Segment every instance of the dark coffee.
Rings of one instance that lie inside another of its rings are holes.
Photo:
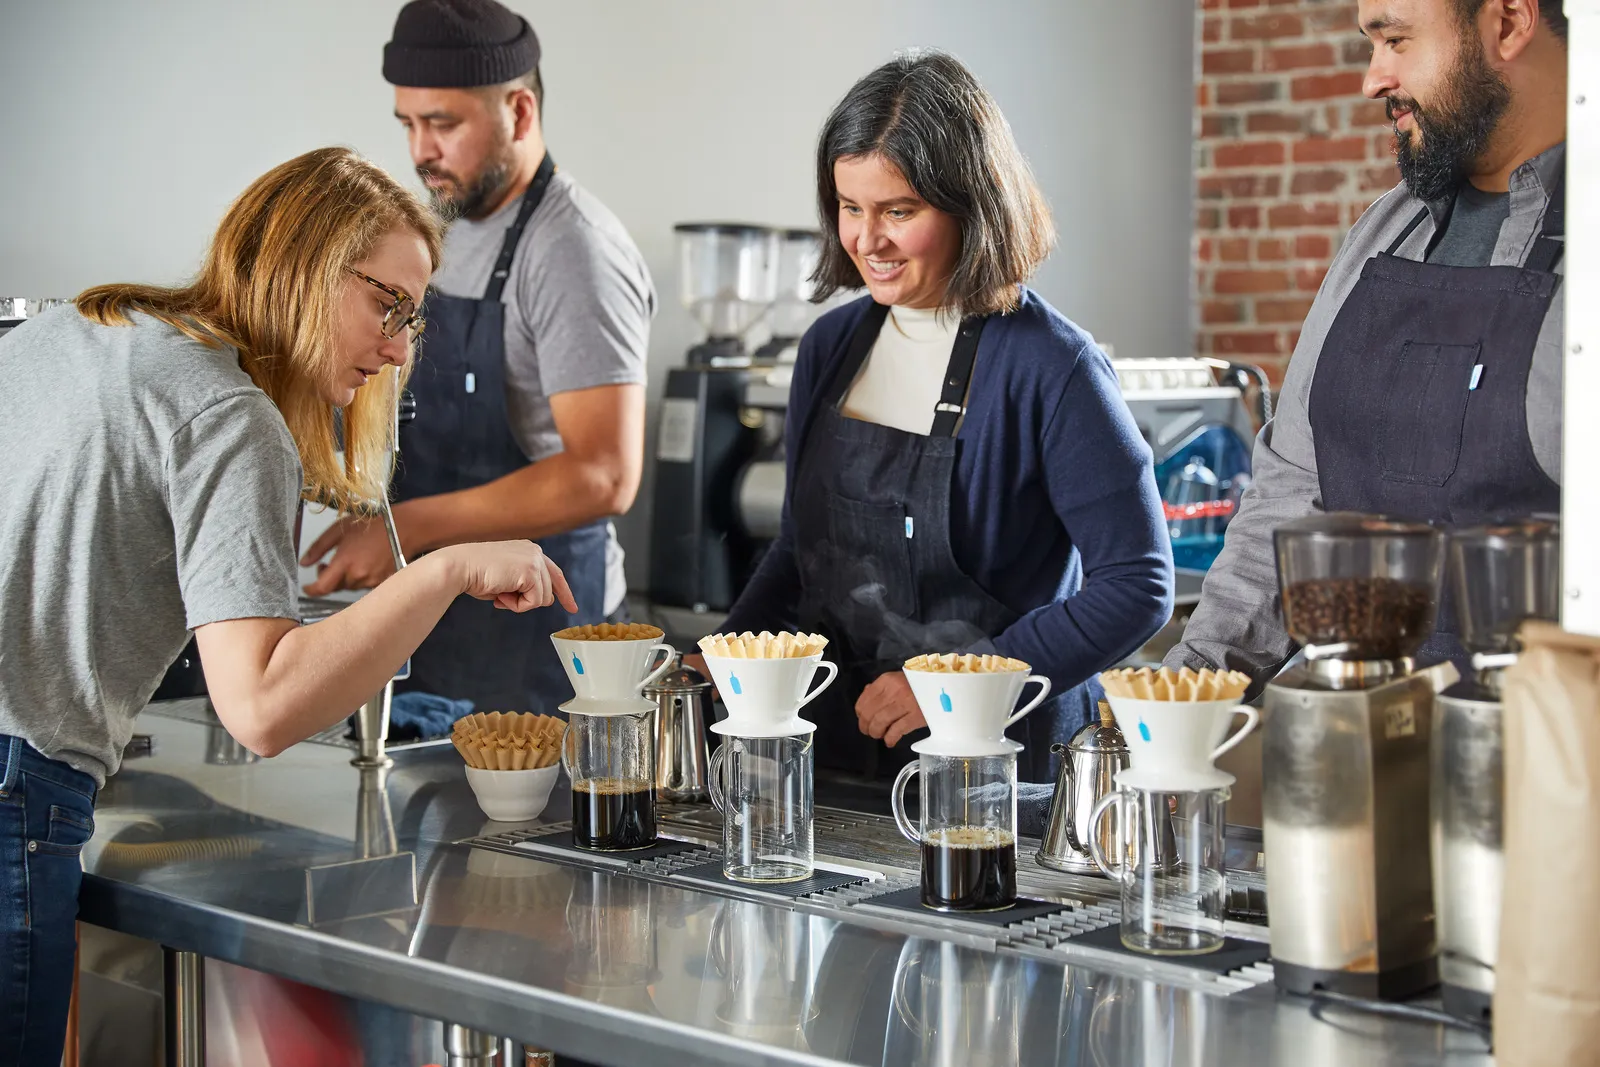
[[[995,828],[959,827],[937,831],[924,838],[922,845],[921,880],[921,900],[924,906],[947,911],[986,911],[1003,909],[1012,905],[1016,898],[1016,849],[1014,835]]]
[[[583,780],[575,784],[572,795],[574,844],[582,848],[607,851],[615,851],[645,848],[655,843],[657,837],[654,784],[635,779],[603,778]]]

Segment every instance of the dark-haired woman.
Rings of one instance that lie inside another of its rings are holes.
[[[1010,731],[1026,747],[1019,770],[1024,780],[1047,781],[1051,746],[1088,718],[1093,676],[1139,647],[1170,616],[1172,561],[1148,449],[1120,396],[1113,370],[1092,339],[1023,284],[1049,252],[1054,236],[1048,210],[994,100],[958,61],[938,52],[898,56],[857,83],[829,116],[818,147],[818,204],[826,238],[813,298],[864,286],[869,294],[822,317],[801,341],[787,423],[788,483],[780,535],[731,612],[726,627],[739,631],[798,627],[826,632],[841,678],[813,705],[819,765],[877,776],[911,759],[903,738],[926,725],[900,668],[907,657],[924,652],[991,651],[1025,660],[1052,680],[1054,697]]]

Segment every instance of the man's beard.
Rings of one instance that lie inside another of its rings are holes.
[[[1475,35],[1464,32],[1457,61],[1446,77],[1436,102],[1424,109],[1409,97],[1389,96],[1385,102],[1389,118],[1394,121],[1396,105],[1411,111],[1415,129],[1403,131],[1396,128],[1398,166],[1403,180],[1414,195],[1427,202],[1451,195],[1467,177],[1473,164],[1485,153],[1492,136],[1511,99],[1510,89],[1503,77],[1487,64]]]
[[[452,173],[423,165],[416,168],[418,175],[426,181],[430,176],[444,178],[455,184],[444,187],[426,186],[436,212],[446,223],[461,218],[476,220],[485,217],[497,202],[507,185],[513,168],[513,162],[509,153],[499,153],[490,159],[472,182],[465,185]],[[447,192],[451,187],[458,191],[454,193]]]

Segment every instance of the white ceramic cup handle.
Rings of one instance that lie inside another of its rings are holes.
[[[709,795],[715,809],[719,812],[724,812],[724,791],[722,779],[722,772],[725,761],[726,743],[722,743],[714,750],[708,762],[707,775],[707,782]]]
[[[807,692],[798,707],[804,707],[812,701],[830,686],[837,676],[838,670],[837,665],[829,661],[819,661],[816,668],[825,668],[829,673],[827,679],[820,685]],[[815,679],[815,668],[811,679]]]
[[[642,689],[654,683],[670,670],[678,655],[677,649],[673,645],[665,643],[658,643],[651,646],[651,653],[664,650],[666,654],[658,665],[657,664],[635,688]]]
[[[911,823],[905,809],[905,790],[911,778],[920,772],[920,762],[912,762],[905,765],[898,774],[891,790],[891,806],[897,824],[903,836],[914,843],[921,844],[921,836],[917,828]]]
[[[1246,705],[1240,705],[1232,710],[1232,715],[1245,714],[1248,720],[1243,728],[1236,732],[1212,752],[1211,756],[1213,760],[1233,748],[1255,729],[1259,722],[1259,712],[1253,707]]]
[[[1124,874],[1121,865],[1113,866],[1108,863],[1101,847],[1098,826],[1100,821],[1112,804],[1118,804],[1123,794],[1119,791],[1104,795],[1092,811],[1088,823],[1089,846],[1091,855],[1095,863],[1106,876],[1119,882]],[[1118,816],[1119,820],[1123,817],[1119,807]]]
[[[1047,677],[1038,675],[1031,675],[1023,682],[1024,686],[1030,683],[1038,683],[1041,687],[1039,692],[1033,699],[1011,715],[1005,722],[1004,726],[1008,728],[1040,705],[1048,696],[1051,690],[1051,682]]]

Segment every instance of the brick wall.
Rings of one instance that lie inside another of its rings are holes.
[[[1369,51],[1356,29],[1356,3],[1339,0],[1199,0],[1200,18],[1195,266],[1199,307],[1198,352],[1262,364],[1279,381],[1313,297],[1346,230],[1375,198],[1398,181],[1390,129],[1382,104],[1360,96]]]

